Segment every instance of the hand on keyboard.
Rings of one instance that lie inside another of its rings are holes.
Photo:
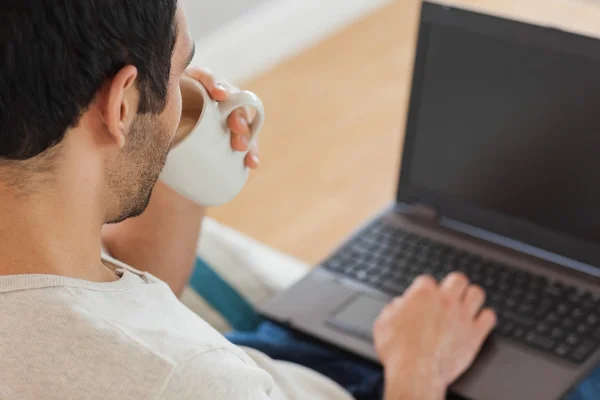
[[[386,225],[381,221],[378,221],[349,243],[325,263],[325,268],[335,273],[378,289],[393,296],[402,295],[418,275],[427,274],[440,280],[453,271],[464,273],[473,283],[481,286],[487,294],[486,305],[495,310],[498,316],[497,333],[505,338],[576,364],[584,363],[600,347],[600,299],[589,292],[521,269],[514,266],[504,264],[464,250]]]
[[[457,273],[451,273],[439,284],[431,277],[424,276],[418,277],[402,297],[398,297],[385,308],[374,325],[374,339],[376,348],[386,371],[386,380],[389,384],[387,398],[416,398],[423,399],[434,398],[432,391],[445,393],[446,388],[457,379],[471,365],[485,340],[494,328],[496,321],[495,313],[489,309],[482,310],[485,300],[485,294],[480,287],[471,285],[464,275]]]

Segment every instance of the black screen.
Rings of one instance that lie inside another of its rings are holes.
[[[458,201],[520,219],[544,228],[592,243],[600,244],[600,61],[583,55],[560,52],[550,48],[451,26],[433,25],[429,27],[423,84],[419,98],[416,132],[410,166],[410,184],[422,187]]]

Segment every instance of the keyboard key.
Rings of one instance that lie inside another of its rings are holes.
[[[503,335],[507,336],[511,335],[516,328],[516,326],[515,324],[511,322],[507,322],[500,328],[499,332]]]
[[[533,333],[529,333],[525,339],[525,343],[526,343],[543,350],[553,350],[557,343],[553,340]]]
[[[554,352],[556,355],[562,358],[563,358],[568,355],[570,349],[567,347],[563,345],[558,345],[560,346],[557,346]]]
[[[586,335],[591,332],[591,328],[587,325],[582,323],[577,326],[577,333],[582,335]]]
[[[492,278],[486,278],[483,282],[482,284],[484,288],[493,288],[495,285],[496,281]]]
[[[554,303],[550,298],[544,298],[536,308],[534,314],[535,318],[542,319],[549,311],[549,310],[553,307]]]
[[[574,304],[578,305],[582,302],[583,298],[583,293],[576,290],[578,289],[573,289],[572,293],[568,296],[568,301]]]
[[[468,257],[469,255],[469,254],[466,250],[462,249],[458,249],[456,252],[457,257],[462,258]]]
[[[590,310],[595,307],[595,303],[596,301],[592,295],[589,292],[585,294],[584,298],[581,303],[581,305],[584,309],[589,310]]]
[[[545,287],[548,281],[546,278],[540,277],[535,277],[531,282],[529,287],[531,291],[536,291],[540,290],[544,287]]]
[[[475,272],[479,272],[482,271],[483,267],[483,263],[481,261],[477,260],[475,260],[470,266],[471,271]]]
[[[451,273],[449,272],[453,271],[453,266],[449,263],[445,263],[442,267],[442,271],[446,272],[447,273]]]
[[[566,338],[565,342],[570,346],[576,346],[579,344],[580,340],[579,336],[576,334],[571,334]]]
[[[394,231],[393,235],[397,240],[406,237],[407,233],[398,229],[394,229]]]
[[[600,342],[600,328],[597,328],[593,333],[593,337],[595,340]]]
[[[369,278],[368,278],[367,282],[374,286],[379,286],[382,282],[383,284],[384,279],[383,279],[379,276],[373,276]]]
[[[367,278],[367,274],[366,271],[362,270],[356,273],[356,279],[361,280],[359,281],[363,281]]]
[[[597,349],[598,345],[596,342],[589,340],[584,340],[579,346],[575,348],[571,354],[570,358],[577,363],[580,363],[584,361]]]
[[[533,314],[534,308],[529,304],[523,304],[518,307],[516,311],[518,313],[516,314],[528,316]]]
[[[407,233],[404,238],[404,243],[415,244],[418,240],[419,239],[417,235],[411,233]]]
[[[508,284],[512,284],[513,283],[512,281],[514,277],[510,272],[511,271],[501,271],[498,276],[499,281],[504,282]]]
[[[396,295],[402,294],[406,288],[406,286],[392,281],[386,281],[381,284],[381,289],[391,294]]]
[[[388,254],[385,254],[380,257],[381,263],[389,265],[394,265],[396,261],[396,258],[392,257]]]
[[[404,271],[397,269],[393,271],[392,272],[391,280],[397,280],[405,277],[405,275],[406,275]]]
[[[415,257],[415,258],[419,263],[423,263],[427,261],[428,259],[428,255],[424,253],[417,253]]]
[[[583,309],[579,308],[575,308],[572,312],[572,317],[578,319],[582,318],[584,316],[584,312]]]
[[[549,295],[559,297],[563,295],[563,291],[561,287],[556,284],[556,281],[555,283],[548,285],[543,292]]]
[[[518,301],[511,297],[511,298],[506,299],[505,303],[505,307],[508,309],[512,310],[513,309],[518,305]]]
[[[513,330],[512,337],[518,340],[522,340],[524,338],[525,334],[525,329],[521,328],[517,328]]]
[[[541,323],[537,325],[536,329],[536,333],[541,334],[545,334],[550,330],[550,326],[546,324],[542,323]]]
[[[535,292],[529,292],[528,294],[527,292],[524,298],[524,302],[533,303],[537,303],[535,302],[539,301],[539,294]]]
[[[499,283],[498,287],[499,291],[504,292],[508,291],[510,289],[510,285],[507,282],[503,281]]]
[[[545,320],[549,323],[551,324],[555,324],[560,322],[560,318],[562,318],[557,314],[553,312],[549,314],[548,314]]]
[[[525,272],[519,272],[515,277],[515,284],[521,286],[525,286],[528,282],[530,278]]]
[[[570,330],[574,328],[575,326],[575,321],[572,319],[567,317],[562,320],[562,324],[561,324],[566,330]]]
[[[445,262],[443,259],[439,258],[431,258],[431,256],[428,260],[428,264],[434,267],[439,269]]]
[[[349,263],[347,263],[339,270],[344,274],[345,274],[349,276],[353,276],[355,275],[357,271],[354,265]]]
[[[494,305],[500,305],[504,300],[504,296],[500,294],[490,294],[492,295],[488,295],[489,304],[490,303]]]
[[[592,328],[596,327],[600,322],[600,317],[596,313],[588,315],[588,316],[586,320],[587,325],[591,327]]]
[[[504,311],[506,312],[501,313],[501,318],[502,318],[508,321],[514,322],[525,327],[530,327],[534,325],[534,321],[532,319],[525,317],[520,316],[514,313],[509,311]]]
[[[565,333],[562,329],[557,327],[558,328],[553,328],[551,331],[551,338],[555,339],[556,340],[560,340],[564,338],[565,337]]]
[[[570,307],[569,305],[565,303],[562,303],[558,305],[557,309],[557,313],[562,316],[566,315],[570,313]]]

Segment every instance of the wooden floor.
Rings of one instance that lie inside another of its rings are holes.
[[[413,37],[416,33],[418,8],[416,1],[410,0],[411,7],[398,3],[366,19],[282,65],[246,86],[261,97],[268,113],[267,123],[261,136],[261,169],[251,176],[249,183],[240,196],[228,205],[210,210],[209,214],[218,220],[272,246],[311,263],[319,261],[364,220],[393,200],[407,99],[407,92],[413,53]]]
[[[251,179],[243,193],[232,203],[209,211],[212,217],[261,241],[311,263],[318,262],[355,228],[394,199],[405,120],[420,2],[416,0],[399,0],[289,61],[249,84],[248,88],[261,96],[268,112],[267,124],[261,137],[262,168]],[[599,26],[599,14],[574,10],[573,3],[586,4],[576,0],[545,0],[560,6],[550,13],[535,0],[465,0],[458,2],[485,5],[517,15],[542,16],[550,21],[566,17],[578,22],[577,27],[590,31]]]

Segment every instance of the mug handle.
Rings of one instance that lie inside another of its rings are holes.
[[[264,105],[258,96],[251,92],[247,91],[239,91],[231,94],[228,99],[220,103],[219,104],[219,109],[221,113],[223,126],[227,128],[229,116],[237,109],[247,106],[254,108],[256,111],[256,116],[250,127],[251,136],[250,139],[250,143],[256,141],[258,135],[264,125],[265,117]]]

